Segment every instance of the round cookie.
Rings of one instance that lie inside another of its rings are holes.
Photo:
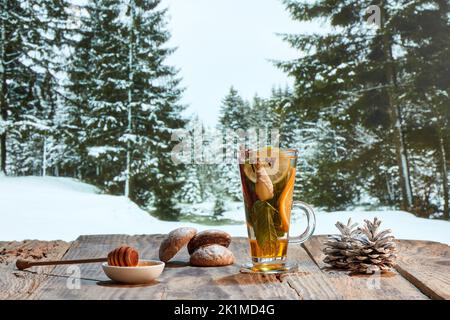
[[[223,266],[229,265],[234,263],[235,259],[233,253],[227,248],[223,246],[217,244],[213,244],[198,248],[190,257],[190,264],[196,266],[206,267]]]
[[[187,246],[189,254],[191,254],[201,247],[207,245],[218,244],[228,248],[231,242],[231,236],[225,232],[220,230],[216,230],[212,229],[213,230],[207,230],[197,233],[189,242]]]
[[[160,246],[159,253],[159,257],[161,261],[166,262],[173,258],[179,250],[183,247],[196,235],[197,231],[195,228],[186,227],[182,227],[171,231],[168,235],[163,241]]]

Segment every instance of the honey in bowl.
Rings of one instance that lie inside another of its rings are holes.
[[[139,260],[139,255],[137,250],[131,247],[127,246],[122,246],[115,249],[109,253],[107,258],[109,266],[126,267],[133,267],[138,266]]]
[[[138,265],[136,266],[139,267],[146,267],[159,265],[163,262],[151,261],[139,261]]]

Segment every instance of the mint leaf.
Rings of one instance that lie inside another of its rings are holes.
[[[274,218],[275,210],[272,206],[265,202],[261,201],[256,201],[252,208],[251,218],[256,239],[258,245],[264,252],[268,254],[275,253],[277,246],[277,233],[274,222]]]
[[[279,228],[281,225],[281,218],[278,212],[275,212],[273,216],[273,220],[275,227]]]
[[[285,234],[285,232],[281,230],[281,224],[282,226],[281,217],[279,211],[269,203],[267,202],[266,204],[271,207],[273,213],[272,217],[275,228],[276,229],[277,237],[283,237]]]

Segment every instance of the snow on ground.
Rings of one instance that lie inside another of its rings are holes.
[[[346,223],[349,218],[352,218],[352,221],[357,222],[361,225],[365,219],[373,220],[375,216],[382,220],[381,228],[386,229],[391,229],[395,237],[399,239],[430,240],[450,244],[450,222],[438,220],[419,218],[410,213],[402,211],[342,211],[340,212],[319,212],[317,216],[317,226],[314,234],[325,234],[338,233],[335,224],[338,221]],[[304,224],[305,219],[303,218],[295,222],[293,226],[298,226]]]
[[[12,240],[35,239],[50,240],[54,239],[73,240],[83,234],[115,234],[120,233],[135,234],[166,233],[180,226],[180,223],[161,221],[151,216],[125,197],[100,194],[95,187],[69,178],[41,177],[0,177],[0,240]],[[245,226],[220,226],[223,230],[233,234],[245,234]],[[182,223],[183,226],[194,226],[199,230],[208,229],[212,227],[197,225],[190,223]]]
[[[134,234],[166,233],[180,226],[192,226],[200,230],[219,228],[236,236],[246,236],[245,224],[235,225],[227,225],[215,227],[190,223],[171,222],[161,221],[151,216],[125,197],[100,194],[95,187],[69,178],[41,177],[0,177],[0,240],[14,240],[33,239],[52,240],[56,239],[73,240],[82,234],[115,234],[119,233]],[[341,212],[317,212],[317,225],[315,234],[328,234],[337,232],[334,226],[337,220],[346,222],[349,217],[358,222],[377,216],[383,220],[382,227],[391,228],[397,238],[431,240],[450,244],[450,222],[418,218],[407,212],[395,211],[345,211]],[[229,203],[224,217],[240,221],[244,221],[244,214],[239,203]],[[291,225],[292,234],[300,233],[305,224],[305,217],[300,217]],[[203,208],[209,208],[206,203]]]

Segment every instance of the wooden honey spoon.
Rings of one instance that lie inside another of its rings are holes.
[[[127,246],[122,246],[117,248],[110,252],[106,258],[81,259],[73,260],[65,260],[43,261],[32,261],[21,259],[16,260],[16,266],[19,270],[23,270],[34,266],[53,265],[77,264],[90,263],[108,262],[108,265],[112,266],[127,267],[134,267],[138,265],[139,259],[139,255],[137,250],[131,247]]]

